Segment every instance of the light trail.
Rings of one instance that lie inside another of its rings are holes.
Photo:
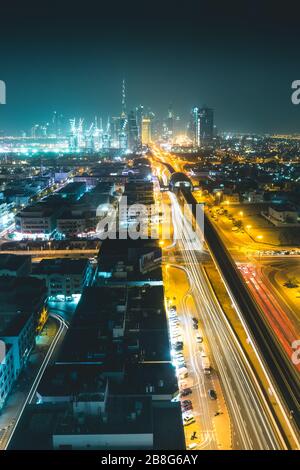
[[[192,288],[194,298],[199,309],[200,316],[211,345],[215,362],[221,377],[227,403],[230,409],[238,436],[239,447],[245,449],[281,449],[286,447],[283,439],[252,369],[233,330],[219,304],[206,277],[201,269],[194,250],[194,245],[190,240],[189,231],[183,223],[181,208],[174,194],[170,194],[173,210],[173,222],[178,228],[183,226],[182,237],[178,243],[185,261],[186,269]]]
[[[294,340],[298,339],[298,336],[293,324],[286,313],[281,307],[270,291],[266,288],[255,269],[250,266],[247,266],[247,271],[240,266],[240,269],[255,299],[262,309],[272,329],[273,329],[286,352],[287,356],[290,358],[293,352],[292,345]],[[300,370],[300,365],[295,366],[299,372]]]

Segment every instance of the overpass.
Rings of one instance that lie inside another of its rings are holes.
[[[98,255],[99,249],[72,249],[67,250],[0,250],[0,254],[6,254],[25,255],[40,259],[47,258],[69,258],[67,257],[76,258],[88,258],[93,257]]]

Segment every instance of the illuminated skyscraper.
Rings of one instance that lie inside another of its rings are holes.
[[[174,130],[174,116],[172,104],[170,104],[168,110],[167,127],[168,136],[171,140],[173,138]]]
[[[190,134],[195,146],[199,147],[205,145],[212,143],[214,132],[214,114],[213,109],[206,107],[201,108],[197,107],[193,107],[191,115],[191,121],[189,126]]]
[[[122,84],[122,108],[121,117],[125,118],[127,116],[126,109],[126,88],[125,79],[123,79]]]
[[[151,119],[146,117],[144,117],[142,118],[141,140],[143,145],[147,145],[151,143]]]

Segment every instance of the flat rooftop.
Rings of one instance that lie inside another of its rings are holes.
[[[44,259],[37,264],[34,265],[32,274],[39,275],[48,275],[53,274],[66,275],[70,274],[79,275],[84,273],[89,263],[89,261],[85,259],[76,259],[58,258],[53,259]]]

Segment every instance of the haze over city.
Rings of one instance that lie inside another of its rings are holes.
[[[1,79],[7,83],[7,106],[0,108],[0,129],[16,134],[36,122],[47,121],[54,110],[68,117],[79,116],[91,119],[95,114],[104,117],[118,113],[120,96],[119,85],[122,79],[126,79],[128,90],[128,104],[131,109],[142,103],[162,117],[171,101],[177,113],[187,120],[190,110],[195,104],[206,105],[218,110],[217,127],[225,131],[256,132],[298,132],[299,109],[291,104],[291,85],[299,70],[297,55],[297,22],[295,16],[274,5],[269,9],[260,2],[242,3],[238,5],[221,3],[215,8],[206,3],[188,1],[184,8],[178,8],[171,2],[152,2],[142,10],[138,2],[117,3],[115,7],[106,3],[99,10],[93,2],[88,1],[85,8],[75,4],[56,2],[30,2],[1,6],[2,23],[0,37]]]

